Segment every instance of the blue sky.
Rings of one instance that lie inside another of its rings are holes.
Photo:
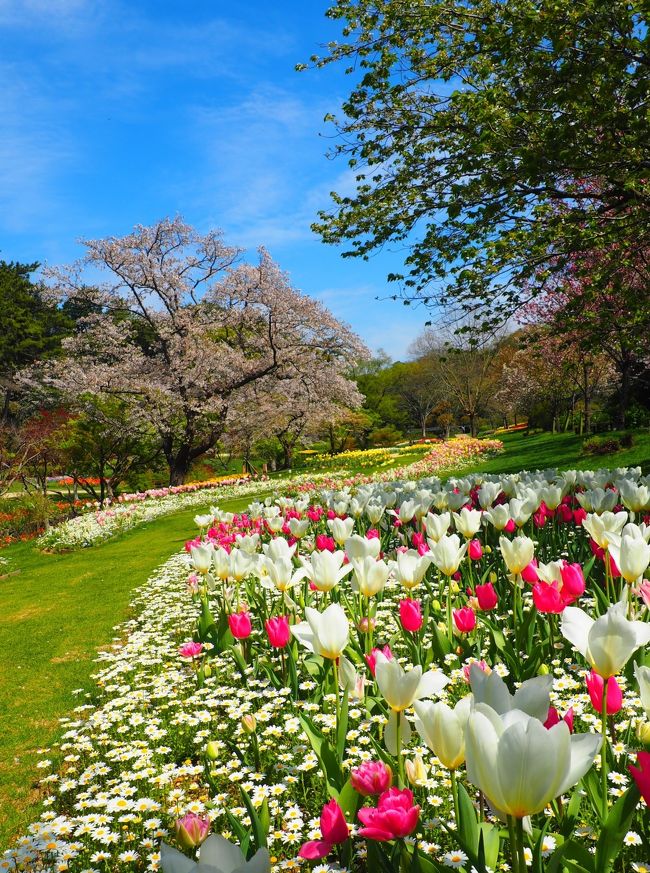
[[[427,313],[392,301],[374,302],[395,290],[385,284],[386,273],[400,268],[400,253],[385,252],[368,263],[342,259],[338,250],[322,244],[309,228],[319,208],[328,206],[330,190],[351,191],[351,176],[343,159],[329,160],[325,155],[332,142],[322,116],[337,109],[352,85],[338,68],[296,73],[293,68],[338,35],[339,25],[325,18],[326,0],[251,0],[227,3],[217,0],[139,2],[111,0],[0,0],[0,257],[9,260],[67,263],[83,253],[77,239],[126,233],[134,226],[179,213],[201,230],[223,227],[228,242],[246,247],[252,255],[257,245],[265,245],[301,289],[323,300],[337,316],[351,324],[373,350],[382,347],[395,359],[404,358],[410,342],[422,329]]]

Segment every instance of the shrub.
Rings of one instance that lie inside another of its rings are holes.
[[[583,454],[592,455],[604,455],[613,453],[619,451],[624,448],[631,448],[634,443],[634,436],[630,432],[619,435],[610,434],[590,437],[583,442],[582,449]]]

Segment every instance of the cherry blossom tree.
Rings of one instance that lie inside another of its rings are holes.
[[[241,251],[226,245],[219,230],[201,235],[178,217],[149,227],[137,226],[129,236],[86,241],[86,256],[72,266],[49,270],[50,293],[55,300],[91,305],[94,313],[79,321],[76,334],[65,342],[66,360],[48,366],[48,380],[70,398],[83,391],[126,399],[135,421],[145,421],[155,430],[174,485],[184,481],[192,462],[217,444],[226,429],[231,408],[255,385],[273,392],[321,371],[325,386],[336,384],[366,351],[360,339],[319,303],[293,287],[288,277],[262,248],[255,264],[240,261]],[[103,282],[89,284],[88,271],[107,277]]]

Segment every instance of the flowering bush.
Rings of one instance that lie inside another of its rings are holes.
[[[196,868],[179,850],[216,869],[219,853],[252,870],[385,871],[498,870],[641,871],[647,868],[650,786],[650,679],[650,581],[645,578],[650,560],[650,483],[636,470],[457,477],[443,486],[437,479],[375,483],[252,504],[241,516],[214,509],[196,519],[200,532],[137,593],[136,617],[122,627],[125,642],[100,656],[97,702],[83,703],[65,723],[60,766],[42,780],[50,792],[41,818],[0,863],[0,870],[155,870],[161,859],[166,873]]]

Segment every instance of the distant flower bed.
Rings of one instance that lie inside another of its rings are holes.
[[[157,518],[182,509],[205,504],[206,500],[245,496],[261,489],[261,483],[244,477],[241,481],[229,479],[220,483],[194,483],[123,496],[125,499],[103,509],[88,512],[59,524],[40,536],[37,543],[42,550],[60,552],[89,547]]]

